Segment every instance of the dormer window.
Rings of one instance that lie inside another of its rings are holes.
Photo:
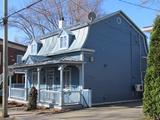
[[[31,53],[35,53],[35,49],[36,51],[35,47],[37,47],[33,44],[32,46],[31,44]]]
[[[75,39],[75,36],[71,31],[67,30],[63,30],[59,33],[58,38],[59,42],[58,43],[58,49],[62,50],[63,49],[68,49],[71,45]]]
[[[67,36],[61,36],[60,39],[60,48],[67,48],[68,45],[67,40]]]

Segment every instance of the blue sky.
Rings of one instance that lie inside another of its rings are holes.
[[[155,11],[150,10],[139,7],[134,6],[121,2],[118,0],[104,0],[103,7],[103,13],[110,13],[118,10],[122,10],[123,12],[127,14],[136,25],[141,28],[145,26],[152,25],[153,21],[155,17],[158,13]],[[28,0],[8,0],[9,4],[9,9],[10,9],[14,8],[19,9],[23,7],[24,7],[24,2],[30,1]],[[9,40],[13,41],[15,38],[21,36],[21,39],[23,39],[23,34],[19,31],[13,28],[9,28]],[[140,2],[138,2],[143,0],[127,0],[125,1],[130,1],[135,3],[140,4]],[[158,7],[153,4],[150,3],[146,5],[149,7],[155,8]],[[0,18],[2,15],[2,0],[1,0],[0,5]],[[2,30],[0,30],[0,37],[3,37]]]

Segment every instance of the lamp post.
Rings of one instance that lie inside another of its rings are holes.
[[[2,117],[8,117],[8,44],[7,46],[8,40],[8,0],[3,0],[3,23],[4,31],[3,46],[3,98],[2,109],[3,109],[2,113]]]

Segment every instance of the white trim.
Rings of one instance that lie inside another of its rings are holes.
[[[25,98],[23,99],[27,100],[28,98],[28,71],[26,71],[25,74]]]
[[[25,72],[17,71],[13,72],[16,74],[25,74]]]
[[[120,101],[110,102],[96,103],[92,103],[92,106],[105,105],[115,104],[120,103],[124,103],[137,102],[142,100],[140,99],[136,99],[132,100],[128,100]]]

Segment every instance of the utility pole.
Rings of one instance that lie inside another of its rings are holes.
[[[8,44],[7,46],[8,42],[8,0],[3,0],[3,23],[4,31],[3,46],[3,100],[2,107],[3,111],[2,113],[2,117],[8,117]]]

